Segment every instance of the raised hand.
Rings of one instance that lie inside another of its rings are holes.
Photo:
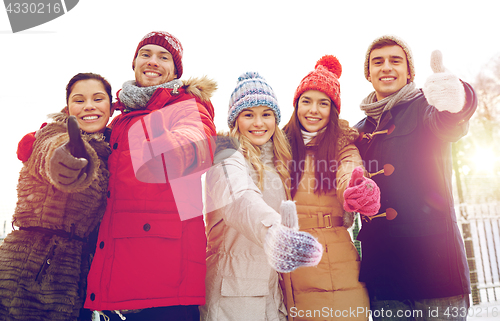
[[[298,217],[295,202],[288,200],[286,201],[282,201],[282,203],[280,207],[280,212],[282,219],[282,224],[287,227],[291,228],[297,231],[299,230],[298,219]]]
[[[344,191],[344,209],[348,212],[358,212],[365,215],[370,216],[377,214],[377,213],[380,208],[380,190],[377,184],[370,179],[363,176],[363,167],[359,166],[354,169],[349,183],[349,187]]]
[[[69,116],[67,123],[68,136],[69,136],[68,142],[57,148],[55,150],[50,160],[49,167],[49,174],[53,181],[64,186],[77,186],[86,179],[87,174],[84,170],[88,163],[88,155],[85,149],[85,146],[81,137],[80,130],[76,118],[73,116]]]
[[[465,91],[463,85],[457,76],[451,73],[444,67],[442,53],[438,50],[434,50],[431,55],[431,60],[430,64],[433,71],[432,75],[428,77],[422,89],[429,104],[435,107],[440,111],[448,111],[452,113],[456,113],[460,111],[465,104]]]
[[[83,158],[88,159],[88,154],[85,148],[81,135],[79,126],[77,120],[75,116],[70,116],[67,120],[67,124],[69,140],[67,144],[67,148],[71,155],[77,158]]]

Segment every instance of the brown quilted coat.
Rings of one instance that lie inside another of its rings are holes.
[[[360,263],[358,253],[344,224],[343,193],[348,186],[352,171],[356,167],[363,164],[357,149],[352,143],[357,137],[357,132],[349,128],[347,122],[341,120],[342,135],[339,139],[339,165],[336,180],[336,189],[326,194],[314,194],[315,179],[313,162],[315,146],[314,139],[307,146],[305,169],[296,194],[294,198],[296,202],[300,229],[308,232],[318,239],[324,249],[323,257],[317,267],[302,267],[290,273],[282,274],[282,288],[288,313],[288,320],[330,320],[334,319],[367,320],[364,314],[359,314],[359,318],[349,318],[354,315],[348,311],[362,309],[366,312],[369,308],[369,302],[368,293],[364,284],[358,281]]]
[[[17,228],[6,237],[0,248],[0,320],[77,320],[85,296],[86,278],[90,263],[91,242],[85,242],[96,229],[105,210],[108,177],[107,160],[110,150],[103,134],[82,134],[89,157],[88,173],[87,179],[78,186],[67,189],[51,181],[48,172],[48,163],[55,149],[67,141],[66,114],[52,114],[54,120],[37,133],[31,156],[23,165],[18,184],[18,200],[12,224]],[[39,228],[58,231],[55,234]]]

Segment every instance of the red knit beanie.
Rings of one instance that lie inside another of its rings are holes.
[[[339,81],[342,71],[342,66],[336,57],[332,55],[326,55],[316,62],[315,70],[306,75],[302,80],[295,92],[293,102],[295,107],[298,100],[303,93],[309,90],[317,90],[326,94],[332,101],[335,105],[336,109],[340,113],[341,102],[340,93],[340,85]]]
[[[180,42],[177,38],[170,34],[166,32],[162,31],[154,31],[145,35],[139,43],[135,52],[132,66],[134,70],[136,58],[139,50],[144,46],[149,44],[158,45],[166,49],[172,56],[176,70],[177,78],[180,78],[183,72],[182,59],[183,54],[183,50],[182,46]]]

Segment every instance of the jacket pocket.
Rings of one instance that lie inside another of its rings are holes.
[[[109,298],[112,302],[134,300],[157,299],[174,297],[178,295],[178,289],[181,282],[181,271],[183,259],[181,238],[182,234],[182,221],[170,221],[165,214],[147,213],[116,213],[116,219],[112,223],[112,239],[113,253],[111,265],[109,290]]]
[[[55,250],[56,244],[52,245],[41,266],[36,276],[35,281],[39,283],[44,275],[45,275],[47,270],[52,262],[51,262],[54,256]]]
[[[221,297],[218,304],[217,321],[227,320],[252,321],[262,321],[266,320],[266,302],[269,291],[269,281],[262,279],[251,279],[226,277],[222,279]]]
[[[159,237],[177,239],[181,238],[182,232],[182,222],[180,221],[169,220],[169,216],[164,214],[150,213],[116,213],[117,220],[116,218],[112,223],[112,237],[116,239],[134,237]]]

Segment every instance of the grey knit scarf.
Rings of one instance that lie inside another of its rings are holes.
[[[413,81],[403,87],[397,92],[379,101],[377,101],[376,95],[375,91],[371,93],[364,99],[360,105],[360,109],[364,111],[366,115],[371,117],[375,119],[377,123],[377,128],[379,123],[381,116],[384,111],[389,110],[399,102],[403,101],[407,101],[411,100],[420,95],[420,90],[416,88],[416,87]]]
[[[119,98],[122,103],[126,106],[124,112],[129,112],[135,110],[139,110],[145,108],[150,99],[154,93],[158,88],[169,88],[171,89],[180,88],[183,84],[182,80],[177,79],[172,80],[172,81],[155,86],[145,87],[137,87],[135,80],[128,81],[123,84],[122,89],[119,94]]]

